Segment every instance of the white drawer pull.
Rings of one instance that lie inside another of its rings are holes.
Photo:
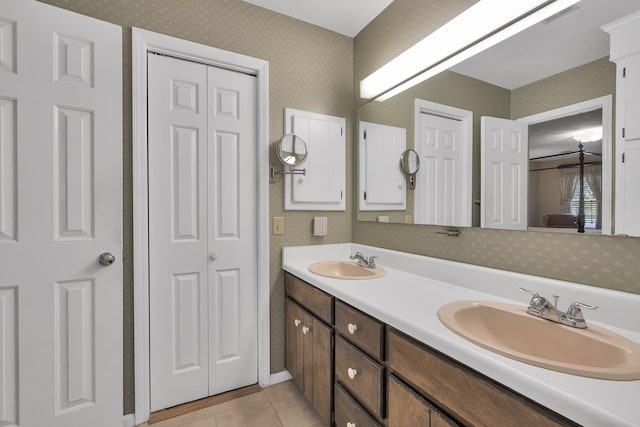
[[[348,331],[351,335],[355,334],[358,328],[357,329],[357,325],[350,323],[349,323],[347,327]]]
[[[297,319],[295,319],[294,322],[295,327],[297,327],[301,324],[301,320]]]
[[[347,427],[356,427],[356,424],[355,423],[347,422]]]
[[[309,328],[305,326],[303,326],[302,330],[305,335],[310,331],[310,328]]]
[[[348,374],[349,378],[353,380],[356,376],[357,374],[357,370],[352,368],[348,368]]]

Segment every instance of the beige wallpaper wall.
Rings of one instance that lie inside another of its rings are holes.
[[[384,224],[358,221],[354,217],[353,238],[355,242],[507,270],[549,277],[640,294],[640,238],[613,237],[535,232],[519,232],[473,228],[463,229],[461,237],[451,238],[436,234],[438,227],[400,224]],[[451,18],[463,8],[473,2],[425,2],[418,0],[398,0],[354,39],[354,63],[355,105],[361,105],[364,101],[359,99],[357,85],[360,79],[374,71],[379,66],[409,47],[411,43],[436,29],[439,23]],[[614,92],[615,87],[611,79],[612,66],[605,58],[512,92],[512,117],[517,118]],[[416,22],[424,25],[411,25]]]
[[[352,39],[254,6],[239,0],[108,0],[43,0],[41,1],[123,26],[124,126],[123,140],[125,269],[124,274],[124,413],[132,413],[134,409],[132,244],[131,83],[131,27],[133,26],[268,60],[270,64],[270,139],[272,143],[280,138],[283,132],[283,108],[289,107],[347,118],[347,131],[353,127],[352,67],[353,63]],[[313,212],[283,212],[283,183],[281,175],[276,183],[270,185],[270,216],[285,216],[285,235],[273,237],[270,242],[271,272],[271,372],[281,372],[284,368],[284,334],[283,319],[284,295],[281,268],[281,249],[283,245],[347,242],[351,239],[351,198],[347,198],[347,212],[329,213],[329,235],[323,238],[314,238],[311,234],[311,220]],[[351,146],[351,134],[347,133],[347,147]],[[346,160],[351,163],[351,151],[349,147]],[[348,174],[347,188],[351,188],[351,178]]]

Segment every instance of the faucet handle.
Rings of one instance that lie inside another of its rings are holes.
[[[519,287],[519,290],[522,292],[530,294],[534,297],[539,296],[539,294],[538,293],[534,291],[528,290],[522,287]]]
[[[583,320],[584,318],[582,314],[581,308],[585,308],[590,310],[594,310],[598,308],[598,306],[593,306],[578,302],[572,302],[566,312],[566,317],[575,320]]]
[[[375,268],[375,259],[379,257],[376,256],[370,256],[367,264],[369,268]]]
[[[540,312],[544,306],[547,302],[546,299],[539,295],[537,292],[525,289],[526,288],[519,287],[519,290],[532,296],[529,305],[528,311],[531,310],[535,312]]]
[[[537,292],[525,289],[526,288],[520,287],[519,286],[519,290],[522,292],[532,295],[532,301],[536,298],[540,298],[540,296]]]

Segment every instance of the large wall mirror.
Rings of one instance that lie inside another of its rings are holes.
[[[612,234],[613,140],[613,103],[616,87],[616,67],[609,59],[609,36],[600,27],[640,9],[638,0],[582,0],[572,7],[433,77],[383,102],[371,101],[361,106],[357,113],[359,128],[359,152],[366,150],[368,141],[377,141],[379,156],[359,156],[359,193],[375,194],[378,201],[374,209],[358,209],[358,220],[387,222],[503,228],[495,223],[497,205],[491,195],[495,188],[506,187],[515,195],[516,189],[508,187],[516,179],[506,175],[498,183],[481,163],[490,161],[491,130],[498,126],[513,126],[521,131],[528,142],[523,154],[524,178],[519,179],[522,223],[510,228],[565,232],[577,232],[575,221],[577,201],[583,195],[586,216],[585,232],[596,234]],[[419,154],[421,166],[415,177],[415,188],[410,188],[409,177],[402,173],[400,162],[402,151],[413,148]],[[379,146],[383,138],[376,125],[397,136],[384,151]],[[388,192],[372,185],[386,181]],[[583,179],[579,178],[580,162],[583,168]],[[361,173],[366,167],[368,175]]]

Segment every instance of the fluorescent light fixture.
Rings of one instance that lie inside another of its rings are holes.
[[[366,99],[385,100],[441,72],[535,24],[577,3],[579,0],[500,0],[481,0],[468,9],[386,64],[360,82],[360,97]]]

